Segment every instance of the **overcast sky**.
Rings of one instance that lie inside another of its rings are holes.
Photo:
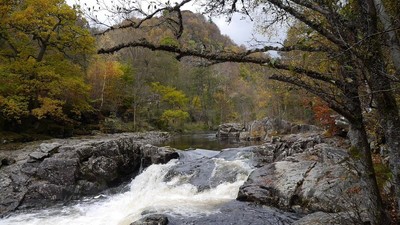
[[[265,38],[265,35],[256,34],[254,26],[252,21],[248,18],[244,18],[240,15],[236,14],[233,17],[230,23],[227,22],[226,18],[218,17],[220,18],[213,18],[214,24],[215,22],[220,29],[222,34],[229,36],[236,44],[240,45],[244,45],[248,47],[255,45],[254,37],[258,41],[270,42],[274,43],[275,42],[282,42],[285,37],[285,31],[283,30],[279,32],[275,37],[269,38]],[[66,0],[67,3],[71,5],[78,2],[82,5],[85,3],[89,6],[94,6],[97,0]],[[190,10],[196,13],[196,6],[190,3],[182,9]]]

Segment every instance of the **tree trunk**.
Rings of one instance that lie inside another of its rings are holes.
[[[400,123],[399,110],[391,85],[391,81],[389,80],[385,62],[381,47],[384,46],[380,38],[374,36],[378,31],[377,21],[379,13],[375,7],[375,0],[359,0],[359,1],[364,19],[363,29],[367,36],[371,37],[368,41],[366,50],[368,54],[366,54],[363,63],[369,74],[365,74],[368,78],[368,82],[372,92],[374,101],[376,105],[379,116],[379,122],[383,129],[390,158],[389,160],[391,171],[393,175],[393,180],[396,198],[397,200],[397,209],[400,205]],[[397,217],[400,218],[398,211]]]
[[[375,102],[379,116],[379,120],[380,124],[383,129],[389,156],[389,162],[392,174],[393,174],[393,181],[397,203],[398,208],[400,205],[400,122],[397,103],[391,88],[390,82],[388,78],[381,75],[379,73],[379,68],[374,68],[378,71],[374,71],[371,76],[370,85],[374,95]],[[399,209],[397,213],[397,218],[400,219]]]
[[[100,101],[101,101],[99,109],[101,111],[103,107],[104,103],[105,90],[106,84],[106,80],[107,76],[106,73],[104,73],[103,78],[103,82],[101,92]]]
[[[365,185],[365,192],[367,193],[369,201],[368,213],[371,225],[380,225],[389,221],[384,209],[376,178],[375,170],[373,164],[372,156],[365,125],[363,118],[362,107],[359,91],[359,85],[362,85],[362,80],[358,80],[356,85],[352,83],[348,83],[345,88],[347,100],[345,104],[347,109],[351,111],[350,118],[346,118],[350,123],[349,138],[351,142],[352,148],[356,152],[359,159],[360,168],[358,172],[361,174],[361,178]],[[358,70],[353,73],[351,71],[347,71],[343,77],[351,77],[355,79],[360,76],[361,70]]]
[[[388,222],[388,218],[383,208],[382,201],[377,183],[374,169],[373,164],[371,152],[367,137],[367,134],[364,126],[362,120],[360,121],[351,123],[349,135],[353,149],[357,152],[360,157],[360,167],[358,172],[361,174],[362,179],[365,184],[365,190],[368,195],[369,203],[368,212],[371,225],[379,225],[384,224]]]
[[[396,26],[387,11],[382,1],[383,0],[374,0],[376,10],[380,20],[384,28],[384,29],[387,33],[388,38],[387,43],[390,49],[391,56],[393,64],[396,70],[396,74],[400,76],[400,43],[395,30]]]

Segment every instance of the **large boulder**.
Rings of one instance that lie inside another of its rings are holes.
[[[268,118],[268,117],[263,119],[263,123],[265,124],[265,129],[267,133],[268,136],[276,135],[289,134],[291,130],[291,128],[293,124],[285,120],[278,118]]]
[[[13,152],[1,152],[0,156],[7,155],[14,157],[17,161],[9,166],[6,162],[0,169],[0,212],[0,216],[17,208],[39,207],[71,199],[77,199],[83,196],[97,194],[101,191],[130,179],[142,169],[152,164],[167,162],[171,159],[180,157],[172,148],[157,147],[150,144],[164,140],[169,137],[164,133],[126,133],[124,134],[105,135],[86,139],[74,139],[56,140],[36,145],[29,146],[24,149]]]
[[[251,173],[248,179],[240,188],[237,199],[243,201],[249,201],[290,211],[309,214],[315,212],[335,213],[338,212],[350,212],[354,214],[364,214],[370,206],[367,195],[363,190],[368,189],[363,184],[356,169],[358,165],[351,160],[346,150],[336,146],[332,145],[318,134],[311,134],[309,133],[284,136],[280,140],[276,140],[272,143],[267,143],[260,147],[256,154],[258,168]],[[368,220],[365,215],[364,219]]]
[[[264,121],[260,121],[256,120],[252,122],[249,127],[249,140],[263,140],[265,137],[267,133],[266,126],[265,128],[265,123]]]
[[[225,123],[227,124],[223,124],[219,125],[218,129],[217,136],[218,137],[222,139],[233,138],[239,138],[241,132],[245,131],[245,128],[243,124],[235,123]]]

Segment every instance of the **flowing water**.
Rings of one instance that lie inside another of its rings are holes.
[[[0,219],[0,225],[89,225],[128,225],[132,222],[140,219],[143,213],[161,213],[178,217],[187,217],[206,216],[218,212],[218,207],[236,198],[239,188],[244,182],[252,169],[249,165],[249,156],[245,157],[238,151],[232,151],[229,158],[213,158],[220,152],[203,150],[182,152],[181,160],[174,160],[164,165],[153,165],[147,168],[130,183],[127,191],[117,194],[105,196],[63,206],[13,215],[7,218]],[[189,180],[198,175],[189,172],[194,168],[190,168],[184,173],[172,173],[173,169],[183,165],[190,166],[196,161],[207,159],[207,163],[213,165],[208,173],[201,177],[203,183],[209,183],[213,180],[213,184],[199,190],[199,185],[192,184]],[[223,174],[229,174],[230,178],[221,179],[218,177],[227,177]]]
[[[198,149],[219,150],[229,148],[235,148],[239,147],[248,146],[258,145],[262,142],[258,141],[240,141],[234,138],[225,139],[221,139],[217,138],[215,133],[196,133],[194,134],[186,134],[178,135],[161,144],[163,145],[167,145],[177,149],[185,150],[186,149]]]

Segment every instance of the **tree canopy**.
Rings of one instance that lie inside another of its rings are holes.
[[[84,71],[85,57],[95,51],[94,39],[86,28],[86,24],[80,12],[70,7],[62,0],[28,0],[24,1],[0,1],[0,8],[1,19],[0,24],[0,74],[0,120],[18,130],[21,124],[32,123],[49,119],[63,123],[70,123],[79,118],[83,111],[92,110],[87,100],[87,95],[89,88],[84,82]]]

